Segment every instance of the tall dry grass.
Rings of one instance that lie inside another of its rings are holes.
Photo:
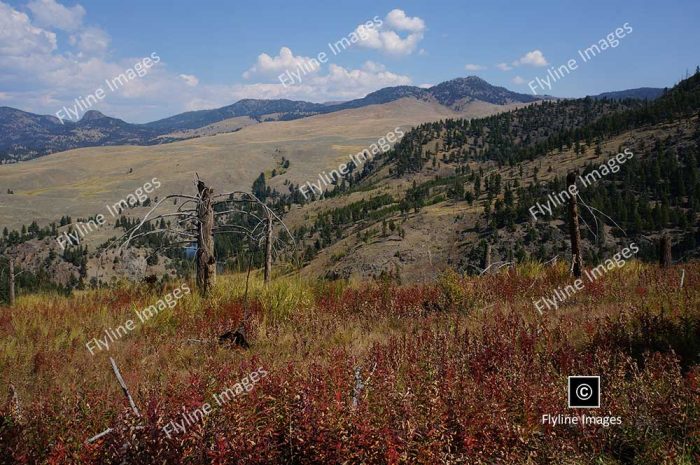
[[[700,264],[686,264],[684,286],[680,289],[680,268],[665,270],[632,261],[571,297],[556,311],[538,315],[532,301],[571,281],[566,265],[544,266],[532,263],[486,277],[463,277],[448,271],[431,285],[355,284],[314,282],[295,277],[278,278],[267,286],[254,274],[246,291],[246,275],[221,275],[208,299],[192,294],[112,344],[109,350],[90,355],[84,343],[123,323],[182,283],[160,290],[124,284],[112,289],[82,291],[68,298],[52,294],[20,295],[16,308],[0,308],[0,393],[15,385],[24,411],[22,420],[15,417],[8,402],[0,408],[0,460],[9,463],[205,463],[564,463],[691,463],[698,458],[700,315]],[[589,372],[606,376],[606,412],[625,417],[623,428],[585,431],[546,428],[539,420],[540,413],[566,413],[564,394],[566,375]],[[271,374],[248,395],[212,414],[206,421],[175,439],[167,439],[160,428],[185,408],[194,408],[260,366]],[[247,306],[251,317],[247,329],[253,347],[243,352],[216,344],[217,335],[239,326]],[[144,417],[133,419],[109,365],[108,356],[115,359]],[[355,369],[359,367],[365,382],[357,410],[351,408]],[[85,446],[84,440],[111,426],[118,430],[92,446]],[[128,437],[131,447],[121,448]]]

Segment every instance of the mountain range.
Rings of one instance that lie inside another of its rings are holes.
[[[26,160],[57,152],[84,147],[124,145],[151,145],[165,143],[194,136],[189,131],[238,117],[249,117],[252,123],[277,120],[290,120],[392,102],[407,97],[425,101],[431,101],[458,112],[471,102],[484,102],[495,105],[505,105],[515,103],[530,103],[543,98],[514,92],[502,87],[493,86],[476,75],[447,81],[428,88],[409,86],[388,87],[373,92],[362,98],[338,103],[316,103],[283,99],[268,100],[258,99],[245,99],[224,107],[207,110],[190,111],[159,120],[143,124],[132,124],[119,119],[106,116],[96,110],[89,110],[78,122],[62,121],[51,115],[39,115],[8,107],[0,107],[0,164]],[[661,89],[642,88],[596,96],[602,98],[655,98],[662,93]]]
[[[533,258],[545,261],[567,249],[566,211],[561,207],[532,224],[530,208],[553,192],[562,192],[566,175],[574,170],[584,174],[614,158],[625,147],[635,155],[619,172],[610,174],[582,192],[581,214],[588,226],[582,233],[586,264],[614,254],[632,240],[640,243],[640,258],[654,259],[654,242],[663,232],[672,236],[674,258],[700,254],[698,161],[700,73],[647,101],[642,100],[650,91],[637,89],[578,99],[534,99],[469,78],[453,80],[427,89],[406,86],[382,89],[356,101],[326,104],[284,101],[241,101],[228,108],[180,115],[177,124],[198,126],[212,120],[208,131],[181,129],[184,140],[149,146],[127,145],[70,150],[27,163],[14,163],[0,167],[0,193],[7,244],[20,258],[20,265],[34,270],[47,269],[63,286],[78,275],[80,263],[63,258],[52,260],[50,250],[59,255],[51,231],[92,216],[148,179],[156,177],[164,184],[157,196],[192,192],[193,172],[218,192],[252,189],[260,197],[266,196],[294,236],[307,276],[337,278],[393,276],[405,282],[422,281],[449,266],[466,273],[480,269],[486,243],[490,244],[494,262],[509,263]],[[304,197],[300,188],[398,127],[406,133],[392,149],[363,164],[321,196]],[[130,272],[93,253],[86,255],[86,274],[109,280]],[[77,132],[88,126],[94,132],[129,128],[129,124],[91,111],[71,128]],[[83,246],[96,251],[124,226],[113,222],[87,237]],[[274,109],[320,112],[306,117],[282,117],[264,112]],[[235,241],[223,241],[219,252],[223,258],[241,256]],[[175,127],[173,120],[156,129],[147,125],[132,125],[155,134]],[[54,118],[32,115],[28,122],[61,126]],[[143,217],[151,206],[143,205],[128,211],[129,218]],[[167,255],[147,272],[163,275]],[[9,109],[18,121],[27,114]]]
[[[605,92],[591,97],[597,99],[606,99],[617,100],[628,99],[649,100],[653,100],[663,95],[664,89],[658,88],[643,87],[639,88],[631,89],[621,91]]]

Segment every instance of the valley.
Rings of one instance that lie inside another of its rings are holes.
[[[196,172],[216,189],[247,189],[261,171],[273,169],[282,156],[291,161],[290,168],[285,175],[273,180],[275,186],[281,187],[285,180],[298,184],[316,177],[320,172],[337,166],[348,154],[360,151],[397,126],[408,128],[421,123],[455,117],[480,117],[518,107],[516,105],[503,107],[476,101],[459,113],[437,103],[405,98],[386,104],[347,110],[290,121],[271,121],[248,126],[237,131],[153,146],[127,146],[84,148],[59,153],[22,163],[0,166],[0,206],[5,226],[15,229],[26,223],[27,216],[45,225],[64,215],[86,217],[98,213],[106,203],[113,203],[153,176],[163,181],[162,195],[178,192],[191,190],[192,174]],[[8,188],[15,193],[7,195]]]
[[[328,2],[0,0],[0,465],[688,465],[700,463],[700,68],[698,61],[700,2],[462,2],[451,0],[389,4],[374,1]]]
[[[466,273],[479,273],[485,244],[494,243],[494,261],[505,265],[531,256],[546,261],[566,250],[567,243],[562,205],[550,216],[528,226],[532,206],[549,195],[568,172],[605,164],[623,147],[642,160],[659,140],[673,135],[673,146],[692,146],[698,120],[691,115],[664,125],[636,127],[572,144],[581,128],[595,127],[599,120],[643,108],[643,100],[582,100],[495,104],[482,101],[465,102],[438,90],[434,93],[451,108],[431,98],[403,97],[393,101],[286,121],[246,122],[237,117],[200,128],[197,137],[156,146],[121,146],[77,149],[0,167],[0,209],[9,228],[20,229],[28,215],[44,226],[62,217],[89,218],[156,175],[162,186],[151,200],[155,202],[172,193],[193,193],[194,172],[217,191],[246,190],[261,178],[288,227],[297,235],[303,276],[360,280],[387,276],[402,282],[428,282],[449,266]],[[397,128],[409,135],[393,149],[359,165],[338,187],[327,186],[324,196],[307,184],[349,162],[349,155],[368,149]],[[105,269],[104,253],[95,253],[103,244],[123,232],[112,218],[80,243],[89,247],[86,275],[111,280],[125,271],[111,265]],[[586,223],[587,259],[594,259],[594,250],[612,250],[624,231],[596,205],[598,213],[585,216],[597,230]],[[364,208],[377,203],[361,220],[328,224],[330,218],[347,209]],[[142,261],[125,276],[163,272],[170,259],[161,257],[156,267]],[[143,217],[152,205],[138,205],[127,212],[129,218]],[[504,219],[503,202],[508,202],[510,219],[494,224],[492,212]],[[491,128],[506,128],[508,137],[496,136]],[[531,241],[537,235],[550,238],[547,245]],[[464,81],[459,81],[457,96],[474,93],[460,87]],[[533,196],[533,188],[541,193],[527,205],[524,196]],[[649,247],[650,237],[642,255],[654,256]],[[687,226],[686,234],[697,235],[695,226]],[[236,128],[232,132],[216,133],[216,128]],[[604,246],[597,244],[601,235],[608,239]],[[37,262],[27,256],[19,263]],[[422,196],[419,205],[409,199]]]

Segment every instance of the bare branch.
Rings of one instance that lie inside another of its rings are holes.
[[[146,222],[161,219],[164,215],[160,215],[154,218],[149,218],[152,213],[163,203],[167,200],[171,198],[193,198],[195,197],[178,194],[171,194],[158,201],[154,207],[146,213],[146,214],[139,224],[124,235],[122,238],[128,235],[127,240],[118,247],[120,251],[124,245],[128,244],[131,240],[135,232],[143,226]]]
[[[214,233],[225,232],[244,232],[248,235],[253,235],[253,231],[249,229],[242,226],[236,225],[221,225],[214,228]],[[230,231],[229,228],[233,228]]]
[[[607,215],[601,211],[591,206],[586,205],[588,208],[599,213],[611,221],[617,228],[621,230],[624,235],[627,236],[626,231],[622,228],[611,218]],[[578,197],[585,206],[585,203],[581,198],[579,193]]]
[[[178,236],[197,237],[196,234],[185,232],[187,231],[171,231],[167,229],[161,229],[149,231],[137,234],[131,239],[136,239],[154,234],[166,232],[170,232],[170,233]]]
[[[220,215],[232,213],[249,214],[247,215],[253,216],[257,219],[261,221],[263,221],[263,220],[252,212],[245,210],[239,209],[235,209],[237,210],[216,211],[215,211],[214,215]]]

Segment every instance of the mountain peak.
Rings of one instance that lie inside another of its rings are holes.
[[[429,91],[441,104],[449,106],[459,105],[462,102],[474,100],[479,100],[494,104],[502,105],[512,103],[527,103],[540,99],[532,95],[517,93],[509,90],[505,88],[492,85],[483,79],[474,75],[465,77],[461,77],[440,83],[430,88]]]
[[[168,140],[160,137],[179,131],[202,128],[217,122],[236,117],[247,116],[260,122],[271,119],[290,120],[315,115],[388,103],[403,98],[437,102],[454,110],[461,111],[471,102],[477,100],[497,105],[532,102],[539,99],[531,95],[519,94],[502,87],[493,86],[478,76],[467,76],[446,81],[429,88],[405,85],[383,88],[370,93],[362,98],[334,104],[309,102],[284,99],[242,99],[230,105],[214,109],[190,111],[141,125],[130,124],[120,119],[107,116],[96,110],[88,110],[78,122],[70,121],[62,122],[52,115],[41,116],[6,107],[0,107],[0,160],[6,157],[3,152],[9,152],[14,159],[27,159],[53,152],[88,146],[127,144],[147,145]]]
[[[81,119],[81,122],[92,121],[107,118],[107,116],[96,110],[88,110],[83,116]]]
[[[460,80],[474,82],[479,82],[488,83],[484,79],[478,76],[474,75],[470,75],[470,76],[455,78],[456,79],[452,79],[456,81]]]

